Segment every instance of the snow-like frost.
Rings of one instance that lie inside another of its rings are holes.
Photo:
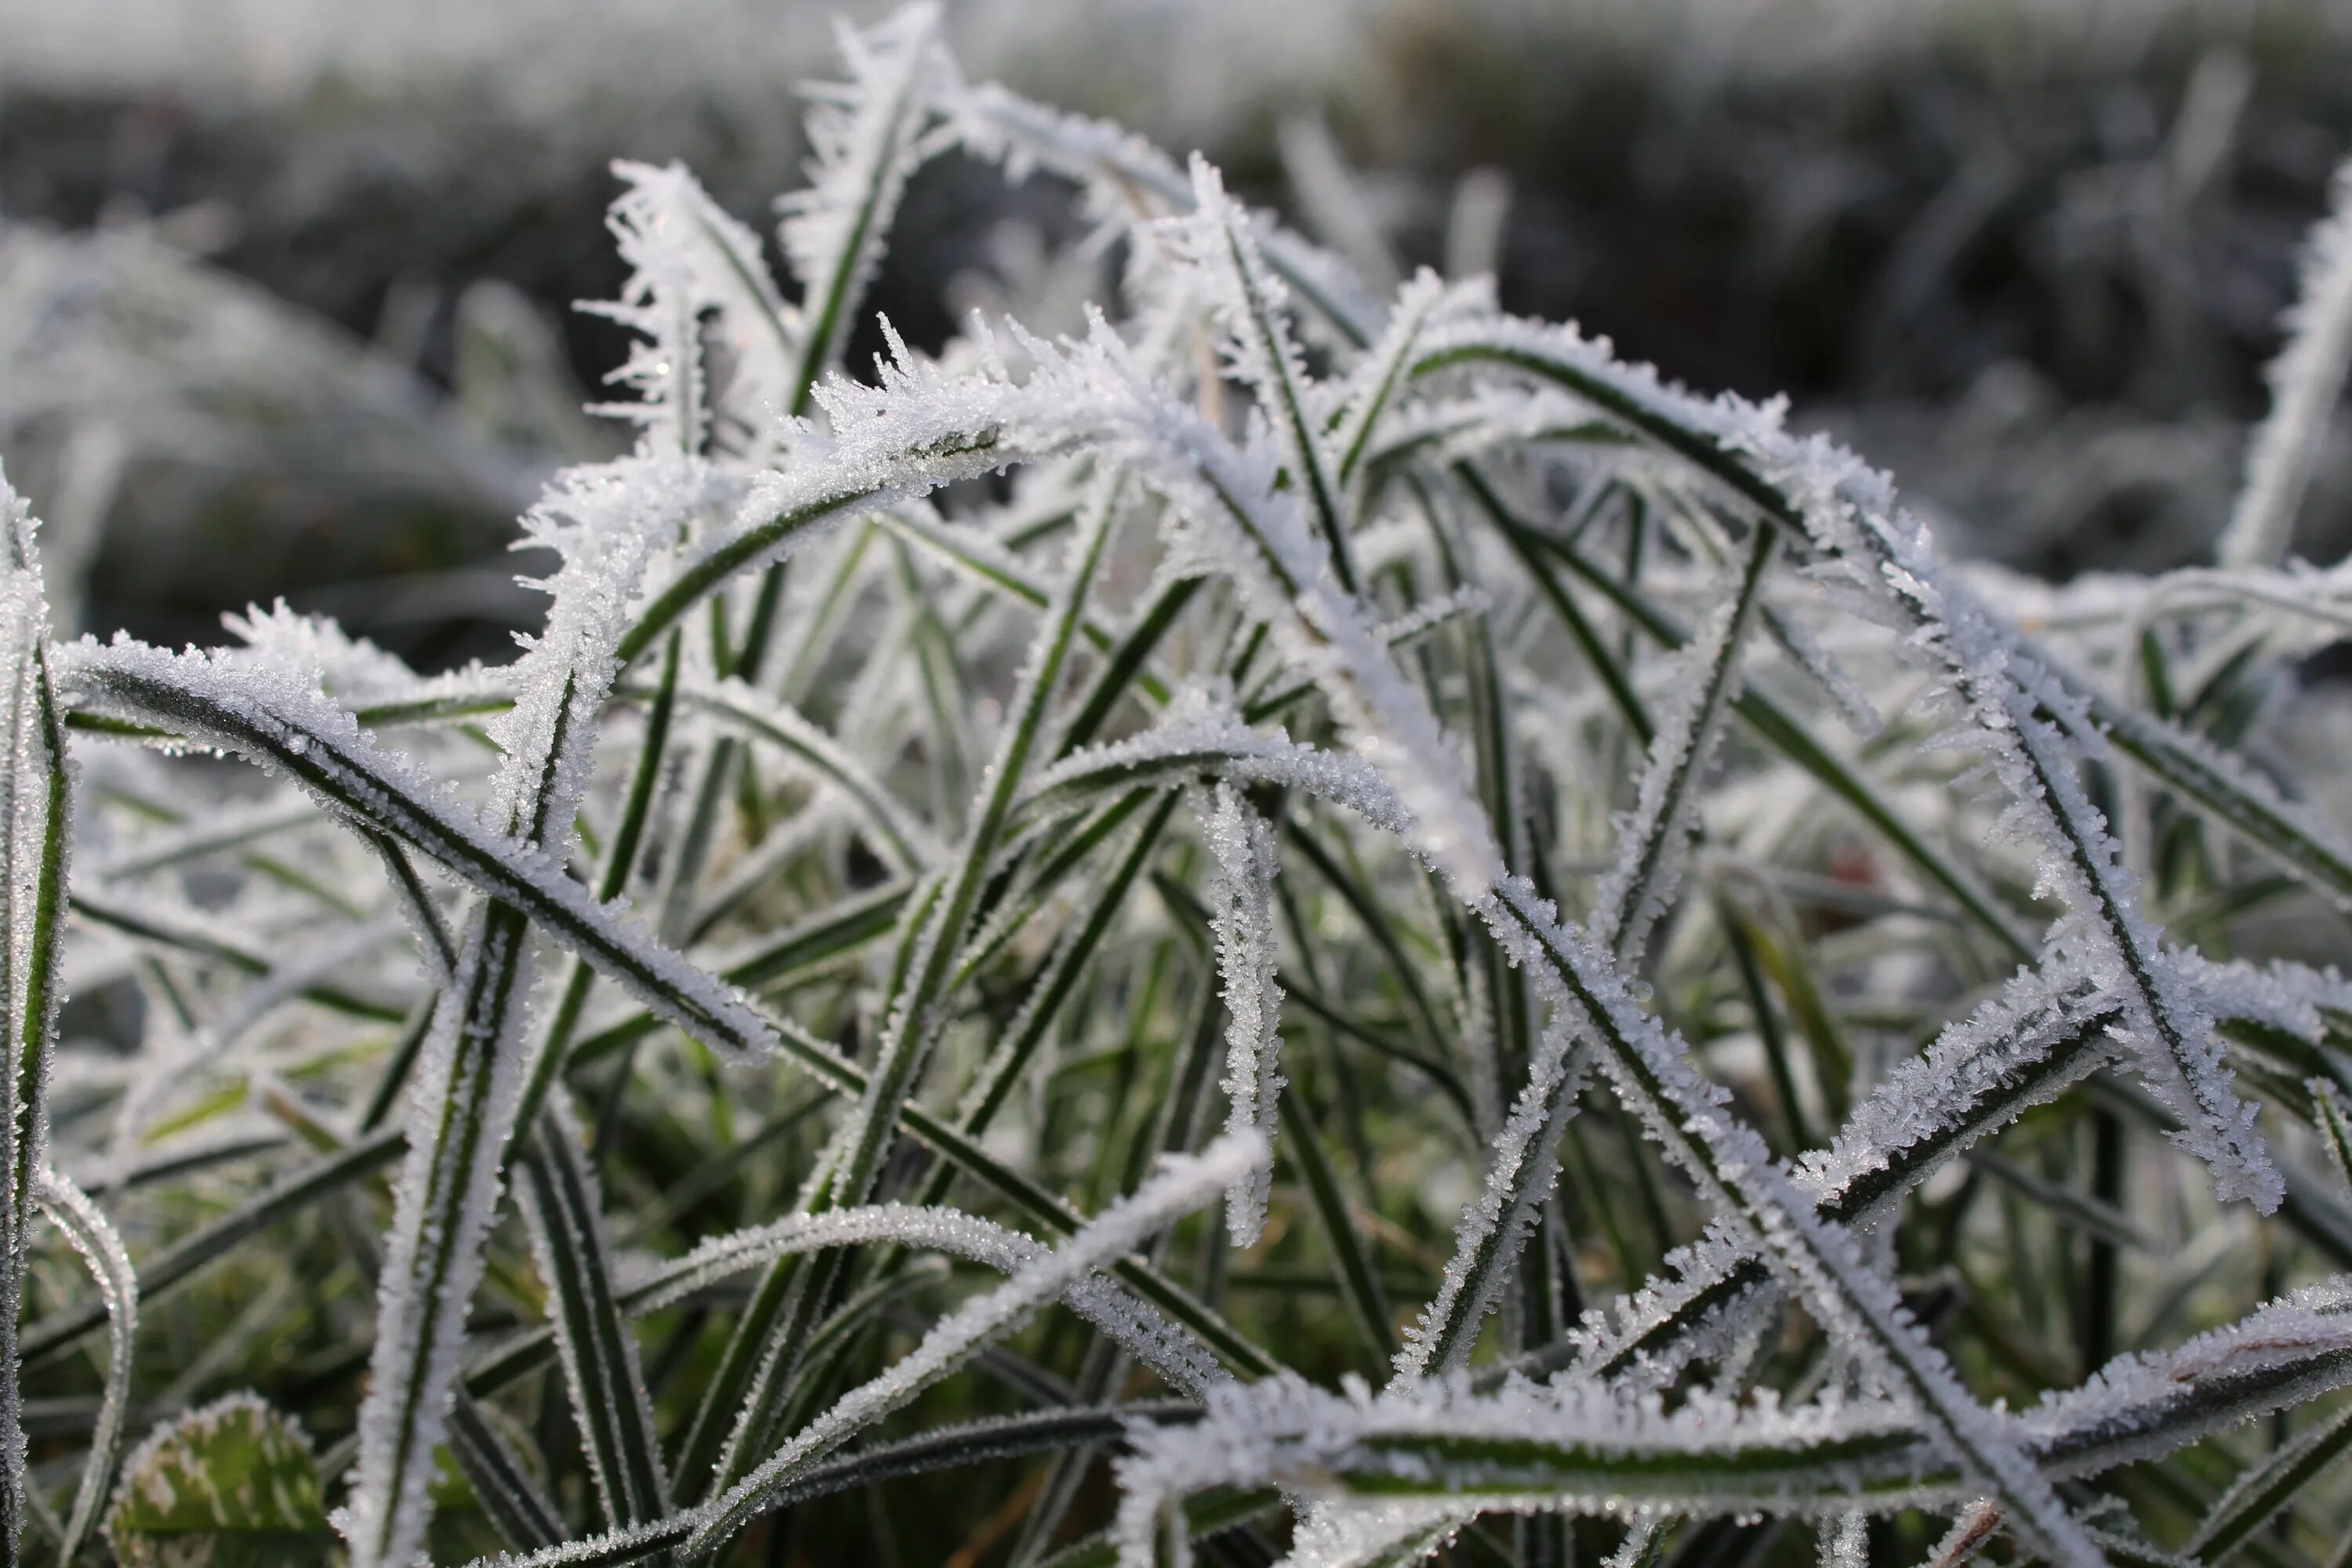
[[[1225,1073],[1221,1084],[1229,1100],[1227,1133],[1255,1132],[1268,1154],[1228,1195],[1227,1228],[1235,1246],[1252,1246],[1263,1232],[1270,1188],[1279,1098],[1286,1082],[1280,1070],[1279,1016],[1283,994],[1277,983],[1273,883],[1277,870],[1275,829],[1228,784],[1219,784],[1202,829],[1217,865],[1209,889],[1212,925],[1228,1021]]]
[[[630,273],[616,300],[583,303],[581,310],[607,318],[638,334],[628,358],[604,379],[635,392],[635,401],[597,405],[592,411],[630,420],[643,427],[646,449],[688,455],[702,452],[713,421],[704,333],[729,351],[726,409],[736,438],[764,428],[788,399],[800,321],[777,291],[755,235],[719,206],[681,163],[655,166],[622,159],[611,170],[627,186],[610,209],[608,226]]]
[[[2272,409],[2249,443],[2243,485],[2216,548],[2223,566],[2262,566],[2278,563],[2291,544],[2295,516],[2327,431],[2329,414],[2340,396],[2352,351],[2352,160],[2345,161],[2330,181],[2328,214],[2311,229],[2300,274],[2298,299],[2286,315],[2287,343],[2265,371],[2273,396]]]
[[[836,38],[850,77],[845,82],[803,85],[813,104],[806,121],[809,184],[779,199],[781,247],[806,292],[801,308],[805,331],[826,335],[804,343],[801,369],[810,378],[835,359],[855,321],[851,312],[879,265],[891,224],[908,180],[936,144],[923,137],[936,103],[954,86],[953,64],[940,45],[939,8],[933,4],[907,5],[879,25],[862,30],[839,23]]]

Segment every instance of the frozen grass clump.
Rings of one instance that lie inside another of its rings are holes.
[[[2255,535],[2216,568],[2049,587],[1946,561],[1887,476],[1765,405],[1689,394],[1576,330],[1503,315],[1483,279],[1416,275],[1385,298],[1191,161],[961,77],[924,6],[843,37],[846,79],[814,89],[812,184],[785,200],[779,254],[676,166],[623,165],[612,226],[632,276],[605,312],[638,339],[611,383],[635,449],[556,476],[522,520],[548,607],[515,661],[426,677],[324,620],[256,609],[212,650],[52,637],[28,510],[12,499],[0,625],[7,677],[0,1306],[21,1369],[0,1401],[9,1550],[29,1561],[663,1562],[2320,1562],[2351,1524],[2352,1376],[2351,984],[2305,960],[2343,950],[2352,848],[2273,742],[2324,702],[2293,670],[2352,620],[2352,581],[2276,557],[2301,480],[2258,459]],[[899,340],[862,380],[836,364],[908,183],[948,152],[1073,188],[1103,305],[1068,337],[978,317],[934,354]],[[2274,450],[2301,451],[2342,373],[2326,298],[2298,312]],[[2340,292],[2326,230],[2311,286]]]

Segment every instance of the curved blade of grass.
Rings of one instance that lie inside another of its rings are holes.
[[[2347,846],[2339,830],[2305,807],[2286,799],[2245,764],[2170,720],[2126,708],[2095,689],[2069,682],[2071,690],[2086,701],[2088,717],[2117,749],[2199,810],[2247,840],[2285,872],[2347,910],[2352,909],[2352,847]]]
[[[1593,952],[1559,927],[1528,889],[1506,883],[1491,906],[1497,933],[1573,1009],[1621,1095],[1669,1154],[1786,1271],[1811,1308],[1916,1403],[1935,1435],[1980,1484],[2000,1497],[2028,1536],[2064,1558],[2093,1564],[2102,1560],[2045,1482],[2022,1458],[2001,1419],[1969,1398],[1943,1355],[1903,1308],[1892,1282],[1865,1267],[1844,1234],[1821,1215],[1811,1197],[1788,1182],[1757,1134],[1721,1109],[1722,1091],[1702,1079],[1688,1059],[1624,994],[1623,984]]]
[[[47,1158],[47,1089],[59,1004],[60,940],[67,900],[71,789],[58,705],[52,689],[47,607],[28,509],[0,473],[0,536],[5,536],[5,571],[0,576],[0,678],[5,684],[0,712],[0,1025],[5,1025],[5,1081],[0,1084],[0,1154],[5,1154],[0,1197],[0,1562],[16,1564],[26,1513],[18,1333],[30,1236]]]
[[[1758,736],[1839,795],[1922,873],[1945,890],[2016,959],[2032,959],[2039,948],[2011,913],[1999,907],[1980,886],[1888,808],[1883,797],[1782,708],[1761,692],[1748,689],[1737,695],[1732,709]],[[1538,550],[1552,557],[1605,596],[1655,641],[1672,649],[1685,646],[1688,635],[1661,610],[1593,564],[1570,544],[1550,539],[1511,515],[1496,498],[1480,507],[1532,567],[1538,564]]]
[[[1417,1386],[1366,1402],[1322,1393],[1292,1379],[1216,1392],[1197,1425],[1137,1433],[1137,1454],[1122,1467],[1121,1536],[1133,1562],[1160,1506],[1216,1486],[1234,1491],[1284,1482],[1327,1499],[1466,1500],[1476,1507],[1613,1512],[1638,1501],[1672,1516],[1709,1518],[1725,1512],[1939,1508],[1968,1496],[1972,1483],[1902,1405],[1886,1402],[1749,1409],[1706,1394],[1674,1415],[1590,1394],[1534,1396],[1525,1390],[1487,1398]],[[2118,1361],[2085,1387],[2054,1396],[2018,1419],[2025,1452],[2054,1479],[2079,1479],[2183,1447],[2285,1404],[2352,1383],[2352,1290],[2341,1280],[2269,1303],[2244,1320],[2168,1352]]]
[[[438,862],[474,889],[515,909],[535,927],[635,992],[669,1022],[711,1044],[745,1054],[763,1054],[772,1047],[766,1026],[738,998],[666,948],[611,915],[572,879],[552,869],[526,842],[495,832],[450,802],[398,760],[374,750],[327,700],[207,679],[190,679],[182,657],[119,645],[101,650],[85,647],[71,674],[92,701],[152,716],[181,734],[267,763],[296,780],[341,817],[390,835]]]
[[[2200,1563],[2217,1564],[2226,1560],[2278,1513],[2294,1505],[2315,1480],[2352,1450],[2352,1405],[2302,1433],[2246,1472],[2206,1515],[2184,1549],[2184,1555]]]
[[[89,1450],[57,1553],[59,1563],[71,1563],[89,1539],[112,1485],[130,1409],[132,1362],[140,1303],[140,1283],[118,1234],[98,1207],[68,1179],[53,1171],[42,1172],[38,1194],[42,1206],[88,1263],[107,1312],[110,1342],[105,1393],[89,1436]]]
[[[677,700],[752,739],[773,746],[853,801],[901,871],[918,872],[940,858],[940,849],[929,833],[869,771],[828,734],[791,708],[733,679],[715,686],[688,681],[680,688]]]
[[[1328,551],[1339,588],[1352,595],[1359,588],[1338,461],[1325,442],[1322,423],[1309,409],[1318,391],[1307,376],[1302,357],[1283,320],[1284,291],[1266,264],[1254,226],[1240,206],[1226,195],[1220,174],[1196,153],[1191,165],[1192,216],[1183,230],[1189,259],[1213,282],[1207,291],[1211,314],[1225,330],[1227,359],[1249,387],[1271,426],[1290,487],[1303,497],[1308,515]]]

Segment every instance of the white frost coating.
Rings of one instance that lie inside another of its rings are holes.
[[[1769,535],[1759,535],[1764,560],[1731,569],[1716,588],[1714,607],[1668,668],[1663,682],[1665,696],[1654,711],[1654,731],[1633,811],[1617,821],[1618,855],[1596,890],[1590,935],[1629,970],[1637,968],[1653,926],[1664,911],[1679,882],[1684,847],[1696,826],[1697,789],[1713,757],[1724,714],[1738,693],[1740,646],[1759,602],[1762,573],[1770,557]]]
[[[1482,1510],[1477,1505],[1433,1499],[1418,1499],[1312,1508],[1295,1529],[1291,1553],[1282,1561],[1281,1568],[1403,1568],[1426,1560]]]
[[[1403,615],[1379,624],[1374,634],[1382,644],[1393,647],[1412,641],[1454,618],[1486,615],[1493,607],[1493,599],[1484,589],[1474,584],[1466,584],[1449,593],[1423,600]]]
[[[1668,1386],[1691,1364],[1723,1361],[1737,1350],[1742,1332],[1767,1318],[1767,1308],[1780,1301],[1779,1282],[1766,1270],[1746,1234],[1734,1223],[1720,1219],[1711,1222],[1699,1237],[1665,1254],[1662,1269],[1633,1292],[1588,1310],[1568,1336],[1577,1348],[1575,1359],[1560,1375],[1569,1382],[1599,1378],[1632,1394]],[[1736,1295],[1717,1300],[1718,1293],[1744,1271]]]
[[[1290,741],[1282,726],[1262,731],[1242,723],[1223,694],[1191,686],[1175,694],[1159,724],[1125,740],[1081,749],[1034,776],[1026,800],[1042,805],[1058,795],[1090,795],[1178,772],[1276,784],[1338,804],[1379,829],[1410,839],[1414,820],[1382,775],[1360,758]]]
[[[1575,1110],[1591,1056],[1557,1013],[1538,1037],[1528,1064],[1528,1076],[1493,1145],[1493,1157],[1479,1195],[1465,1210],[1456,1231],[1456,1244],[1437,1293],[1408,1329],[1393,1363],[1397,1380],[1408,1381],[1459,1368],[1468,1358],[1477,1323],[1491,1310],[1508,1280],[1508,1267],[1534,1230],[1555,1187],[1558,1167],[1555,1148]],[[1453,1343],[1438,1360],[1440,1331],[1451,1331]]]
[[[1014,461],[1035,460],[1091,444],[1105,460],[1125,465],[1168,498],[1190,523],[1175,549],[1236,580],[1255,610],[1270,618],[1286,656],[1318,680],[1359,754],[1380,771],[1419,824],[1415,845],[1470,900],[1502,874],[1491,830],[1468,787],[1463,763],[1418,689],[1401,675],[1354,598],[1331,581],[1328,554],[1263,443],[1240,449],[1154,382],[1099,316],[1086,341],[1055,348],[1011,325],[1009,331],[1034,368],[1016,384],[983,330],[974,335],[971,370],[950,374],[911,354],[884,323],[894,352],[878,363],[877,385],[833,379],[816,393],[835,430],[830,449],[760,481],[735,525],[713,536],[686,570],[700,582],[707,567],[751,565],[786,547],[777,520],[797,520],[799,535]]]
[[[2306,1080],[2305,1088],[2313,1101],[2313,1120],[2326,1155],[2337,1178],[2342,1192],[2352,1194],[2352,1113],[2333,1084],[2315,1076]]]
[[[1336,455],[1337,479],[1344,485],[1356,479],[1369,452],[1375,450],[1385,416],[1397,407],[1407,364],[1423,331],[1434,321],[1492,307],[1492,279],[1483,279],[1449,285],[1425,267],[1398,290],[1383,331],[1339,389],[1339,417],[1330,432],[1330,449]]]
[[[2111,1060],[2119,1047],[2103,1035],[2118,1008],[2114,996],[2089,984],[2083,965],[2062,952],[2052,952],[2037,970],[2021,970],[1992,998],[1943,1030],[1924,1054],[1897,1065],[1826,1147],[1801,1155],[1792,1179],[1840,1224],[1867,1231],[1895,1213],[1903,1198],[1952,1158]],[[1705,1304],[1738,1270],[1754,1268],[1755,1252],[1738,1232],[1718,1223],[1698,1240],[1668,1255],[1664,1271],[1617,1303],[1589,1310],[1570,1336],[1580,1346],[1572,1374],[1624,1378],[1641,1386],[1658,1386],[1692,1361],[1716,1360],[1780,1293],[1769,1279],[1754,1277],[1737,1300]],[[2315,1020],[2308,1004],[2282,1000],[2282,993],[2335,994],[2330,975],[2290,964],[2257,971],[2200,962],[2190,969],[2219,1016],[2293,1027]]]
[[[911,1206],[892,1203],[804,1214],[710,1238],[677,1259],[641,1269],[624,1288],[630,1311],[640,1315],[671,1305],[724,1279],[791,1254],[832,1247],[885,1243],[963,1257],[1008,1275],[1049,1255],[1050,1248],[1030,1237],[956,1209]],[[1181,1391],[1195,1396],[1231,1380],[1212,1352],[1192,1334],[1108,1280],[1089,1277],[1065,1286],[1061,1300]]]
[[[1866,1516],[1860,1512],[1850,1512],[1821,1521],[1819,1563],[1822,1568],[1868,1568]]]
[[[2341,1011],[2352,999],[2352,991],[2336,973],[2282,960],[2261,967],[2241,961],[2221,963],[2190,948],[2175,951],[2175,960],[2209,1008],[2221,1019],[2258,1024],[2315,1044],[2324,1034],[2323,1007]]]
[[[2117,1005],[2061,955],[2051,954],[2039,970],[2020,970],[1999,994],[1940,1032],[1925,1053],[1899,1063],[1872,1094],[1856,1105],[1829,1146],[1804,1152],[1794,1176],[1799,1185],[1824,1205],[1841,1201],[1864,1177],[1888,1170],[1898,1155],[1931,1141],[1948,1142],[1952,1153],[1999,1124],[1985,1125],[1984,1107],[1996,1104],[2002,1122],[2051,1100],[2112,1056],[2109,1047],[2086,1049],[2061,1074],[2038,1073],[2060,1044],[2104,1025]],[[1890,1216],[1905,1195],[1941,1164],[1940,1159],[1914,1170],[1863,1207],[1841,1215],[1846,1224],[1867,1229]],[[2030,1099],[2010,1092],[2033,1074]]]
[[[1217,865],[1209,889],[1212,923],[1228,1021],[1225,1074],[1221,1083],[1230,1100],[1226,1129],[1231,1136],[1253,1131],[1265,1145],[1267,1156],[1227,1194],[1227,1229],[1234,1245],[1247,1247],[1257,1241],[1265,1221],[1280,1094],[1286,1084],[1279,1068],[1279,1015],[1283,994],[1277,983],[1273,883],[1277,870],[1274,828],[1228,784],[1219,784],[1202,828]]]
[[[686,1551],[692,1556],[726,1539],[732,1527],[761,1511],[765,1500],[794,1472],[884,1416],[964,1363],[987,1342],[1024,1321],[1035,1310],[1225,1188],[1267,1155],[1262,1140],[1245,1133],[1222,1136],[1197,1156],[1167,1156],[1157,1173],[1133,1194],[1112,1205],[1054,1250],[1022,1266],[998,1289],[967,1302],[934,1326],[912,1352],[878,1376],[847,1394],[733,1488],[707,1506]]]
[[[28,1265],[28,1243],[38,1179],[48,1160],[47,1101],[59,996],[60,956],[71,805],[68,768],[49,684],[52,650],[34,518],[0,471],[0,1021],[6,1025],[0,1057],[0,1517],[12,1541],[25,1522],[26,1447],[16,1363],[17,1328]],[[58,854],[49,852],[51,826],[62,828]],[[40,928],[46,910],[56,916],[46,934]]]
[[[60,684],[74,689],[82,707],[160,720],[199,744],[244,752],[268,766],[297,760],[322,775],[298,774],[296,782],[337,816],[387,831],[427,854],[475,886],[508,898],[530,898],[546,932],[631,990],[656,1015],[726,1050],[761,1055],[774,1048],[772,1029],[732,988],[703,972],[595,900],[541,847],[488,828],[449,786],[435,782],[404,759],[376,748],[348,712],[306,686],[267,671],[230,668],[201,651],[175,654],[122,638],[103,647],[89,638],[58,650]]]
[[[643,427],[645,449],[690,455],[703,450],[711,415],[704,355],[707,330],[729,353],[725,412],[737,435],[761,429],[789,397],[797,320],[783,302],[769,273],[758,237],[719,206],[681,163],[659,167],[625,160],[613,163],[612,173],[628,186],[612,205],[606,224],[631,270],[617,300],[583,303],[581,310],[607,318],[638,334],[626,361],[604,379],[635,390],[637,401],[594,405],[591,411],[629,420]]]
[[[1355,580],[1336,455],[1324,439],[1318,389],[1309,381],[1300,352],[1284,322],[1288,292],[1265,264],[1248,216],[1225,193],[1221,174],[1196,153],[1190,169],[1194,205],[1187,216],[1164,221],[1161,235],[1173,257],[1194,269],[1208,314],[1221,328],[1220,352],[1230,372],[1249,387],[1271,432],[1291,491],[1301,496],[1343,583]]]
[[[696,460],[655,455],[562,470],[551,480],[543,498],[524,515],[519,548],[537,546],[556,552],[562,564],[551,578],[530,584],[551,595],[547,623],[537,636],[517,636],[526,653],[512,667],[515,705],[491,721],[488,731],[509,758],[499,772],[491,816],[510,834],[525,837],[562,860],[572,844],[572,823],[593,759],[595,716],[617,671],[614,651],[652,553],[717,492],[710,470]]]
[[[2223,567],[2273,566],[2284,557],[2292,542],[2295,516],[2327,432],[2330,413],[2341,395],[2352,347],[2352,157],[2338,165],[2330,186],[2329,211],[2309,232],[2299,279],[2299,298],[2284,318],[2287,343],[2265,372],[2273,395],[2272,409],[2249,443],[2244,482],[2215,550]]]
[[[67,1522],[62,1559],[71,1562],[76,1545],[89,1539],[103,1504],[130,1412],[133,1349],[139,1313],[139,1290],[136,1274],[118,1233],[97,1205],[70,1180],[55,1171],[43,1171],[38,1183],[40,1203],[86,1261],[108,1314],[109,1358],[102,1403],[90,1432],[89,1454]]]
[[[1628,1529],[1625,1539],[1618,1550],[1603,1562],[1602,1568],[1640,1568],[1646,1555],[1652,1540],[1659,1527],[1656,1523],[1638,1521]]]
[[[1643,1520],[1660,1512],[1703,1515],[1744,1513],[1766,1500],[1804,1511],[1851,1493],[1864,1469],[1829,1452],[1855,1439],[1888,1438],[1890,1449],[1914,1447],[1907,1413],[1895,1402],[1824,1400],[1788,1408],[1767,1390],[1743,1405],[1702,1389],[1671,1413],[1657,1400],[1623,1401],[1590,1388],[1540,1390],[1519,1381],[1491,1395],[1472,1395],[1459,1378],[1402,1383],[1374,1396],[1353,1379],[1344,1392],[1324,1391],[1289,1373],[1213,1391],[1198,1424],[1134,1426],[1117,1471],[1122,1495],[1114,1528],[1123,1566],[1149,1568],[1163,1516],[1187,1498],[1214,1487],[1281,1486],[1311,1506],[1300,1537],[1327,1551],[1342,1547],[1360,1528],[1379,1528],[1387,1499],[1360,1502],[1346,1491],[1355,1477],[1455,1510],[1541,1510]],[[1521,1454],[1538,1446],[1558,1455],[1557,1468]],[[1755,1468],[1746,1476],[1723,1461],[1735,1454]],[[1481,1450],[1482,1442],[1507,1445],[1503,1458]],[[1452,1489],[1477,1493],[1475,1503],[1446,1496]],[[1448,1442],[1460,1443],[1459,1458],[1445,1457]]]
[[[2233,1324],[2199,1335],[2171,1351],[2119,1356],[2078,1387],[2053,1394],[2017,1417],[2018,1426],[2054,1475],[2062,1477],[2151,1458],[2248,1418],[2352,1383],[2352,1276],[2339,1276],[2269,1302]]]
[[[906,181],[931,150],[921,136],[937,100],[953,88],[953,65],[940,42],[940,13],[935,4],[908,5],[869,30],[837,24],[837,39],[850,79],[845,82],[803,84],[813,106],[806,118],[808,184],[779,199],[781,246],[804,291],[801,312],[805,331],[824,335],[803,342],[799,378],[810,381],[836,357],[851,329],[853,310],[878,266]]]
[[[296,613],[281,599],[267,609],[250,605],[244,613],[224,613],[221,624],[245,645],[244,656],[267,668],[311,673],[317,684],[339,700],[352,706],[412,696],[446,678],[420,679],[401,658],[363,637],[354,637],[331,617]]]

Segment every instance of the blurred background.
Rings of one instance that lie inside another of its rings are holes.
[[[948,0],[951,40],[968,72],[1213,155],[1236,184],[1370,268],[1495,265],[1510,309],[1579,321],[1697,386],[1790,395],[1801,421],[1837,430],[1936,510],[1953,546],[2059,576],[2095,567],[2162,568],[2199,558],[2227,512],[2305,230],[2352,137],[2352,3],[2306,0]],[[220,612],[283,594],[431,666],[500,652],[544,603],[512,587],[511,521],[552,466],[612,451],[623,437],[578,412],[622,353],[618,331],[571,308],[614,292],[622,273],[603,226],[614,157],[687,161],[730,209],[765,231],[771,198],[800,183],[798,81],[833,72],[832,13],[870,18],[882,6],[751,0],[0,0],[0,460],[48,521],[52,584],[84,629],[215,641]],[[949,301],[1051,296],[1067,247],[1067,202],[947,159],[919,175],[874,300],[920,345],[947,332]],[[2352,431],[2339,430],[2303,514],[2302,553],[2333,561],[2352,536]],[[1100,279],[1086,270],[1058,284],[1072,300]]]

